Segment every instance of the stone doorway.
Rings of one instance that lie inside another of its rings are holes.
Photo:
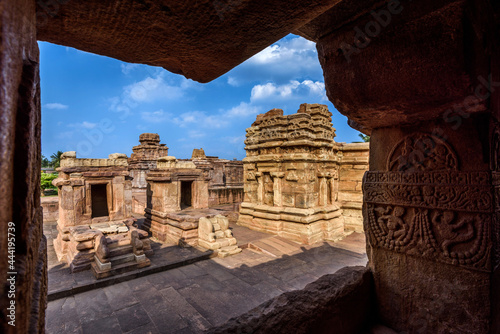
[[[109,216],[107,196],[107,184],[96,184],[91,186],[91,192],[92,214],[92,218],[102,217]]]
[[[181,190],[180,205],[181,209],[186,209],[184,208],[192,207],[192,195],[193,181],[181,181]]]

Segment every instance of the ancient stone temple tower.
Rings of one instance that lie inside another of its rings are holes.
[[[331,114],[325,105],[315,104],[302,104],[296,114],[284,116],[282,110],[274,109],[264,114],[258,115],[257,119],[247,131],[246,148],[247,156],[244,160],[245,197],[241,207],[238,224],[254,229],[274,233],[287,238],[308,244],[323,240],[334,240],[342,236],[344,229],[344,222],[336,199],[339,164],[337,155],[338,147],[334,140],[335,132],[331,122]]]
[[[146,192],[147,184],[146,177],[149,171],[157,167],[157,158],[169,155],[168,154],[168,147],[164,144],[160,144],[160,138],[158,134],[154,133],[144,133],[139,136],[140,145],[135,146],[132,148],[133,152],[128,160],[130,175],[132,178],[132,196],[133,198],[132,209],[134,213],[143,214],[146,206]]]

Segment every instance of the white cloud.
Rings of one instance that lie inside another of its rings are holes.
[[[237,87],[241,84],[240,83],[236,78],[229,76],[228,75],[227,82],[230,86]]]
[[[228,124],[227,120],[223,117],[219,117],[222,115],[208,115],[207,113],[200,111],[194,111],[190,112],[186,112],[181,114],[173,119],[174,123],[175,123],[181,127],[194,126],[198,126],[206,128],[219,128],[227,126]]]
[[[223,114],[228,117],[246,117],[251,115],[255,115],[259,113],[259,108],[255,106],[253,106],[245,102],[241,102],[238,106],[232,108]]]
[[[316,48],[314,43],[298,36],[282,40],[266,48],[228,73],[227,80],[229,85],[234,86],[242,85],[246,82],[265,81],[272,81],[281,84],[294,80],[310,79],[315,81],[319,80],[323,80],[323,73],[319,62]]]
[[[230,143],[235,144],[241,144],[243,145],[246,138],[246,137],[244,134],[243,136],[229,137],[227,139]]]
[[[220,110],[217,114],[210,115],[203,111],[192,111],[183,113],[173,119],[173,122],[182,127],[191,127],[195,126],[203,128],[208,128],[217,129],[226,127],[230,125],[232,120],[236,119],[240,119],[256,115],[260,112],[261,108],[242,101],[239,105],[227,110]]]
[[[207,135],[203,132],[195,130],[192,130],[188,132],[188,136],[191,138],[201,138],[206,136]]]
[[[138,68],[140,68],[141,65],[139,64],[128,63],[125,63],[121,64],[121,70],[123,74],[127,75],[131,73],[134,70]]]
[[[315,43],[300,37],[296,37],[271,45],[254,56],[249,61],[250,63],[261,64],[283,64],[283,62],[299,62],[298,65],[307,66],[307,63],[303,60],[310,60],[311,55],[317,56],[317,52],[315,47]]]
[[[157,110],[159,111],[149,112],[143,112],[141,113],[141,117],[144,121],[152,123],[159,123],[163,122],[172,117],[172,113],[165,112],[162,110]]]
[[[187,91],[192,90],[199,89],[202,85],[178,75],[172,74],[162,69],[154,68],[148,68],[151,74],[142,80],[135,82],[124,87],[121,96],[108,99],[109,106],[109,110],[115,112],[123,114],[119,117],[123,120],[132,114],[134,109],[138,107],[142,104],[146,104],[159,103],[179,100],[185,97]],[[135,65],[133,64],[125,64],[128,65]]]
[[[68,109],[68,106],[60,103],[48,103],[43,106],[47,109],[56,110],[63,110]]]
[[[81,123],[81,127],[87,129],[92,129],[96,127],[97,125],[97,123],[93,123],[85,121]]]
[[[154,78],[150,77],[125,87],[124,91],[126,96],[135,102],[152,102],[160,100],[167,100],[178,99],[184,95],[184,89],[180,86],[171,85],[166,82],[164,76],[161,75]]]
[[[97,125],[97,123],[87,122],[89,121],[84,121],[80,123],[72,123],[67,125],[69,126],[67,127],[81,130],[82,129],[92,129],[96,127]]]
[[[55,137],[58,139],[71,139],[73,137],[74,131],[64,131],[62,132],[58,132]]]
[[[257,85],[252,88],[251,95],[251,103],[258,102],[280,101],[294,99],[310,99],[322,101],[326,101],[326,94],[324,82],[317,81],[305,80],[301,82],[293,80],[288,83],[281,85],[277,85],[274,83],[267,83],[263,85]]]

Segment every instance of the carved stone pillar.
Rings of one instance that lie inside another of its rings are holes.
[[[328,177],[331,177],[331,173],[327,172],[323,172],[318,174],[319,182],[319,206],[324,206],[328,204]]]
[[[328,204],[333,204],[336,200],[335,196],[337,192],[336,192],[334,187],[335,185],[335,178],[334,174],[330,174],[332,175],[328,177],[328,181],[327,181],[329,185],[328,190],[329,188],[328,200]]]
[[[262,173],[260,172],[255,172],[255,176],[257,179],[258,184],[257,191],[257,201],[258,205],[260,205],[264,203],[264,177]]]
[[[327,94],[338,110],[349,117],[351,126],[371,135],[369,169],[364,180],[364,228],[366,232],[369,264],[374,276],[379,321],[399,332],[420,333],[498,333],[499,313],[498,278],[499,220],[497,216],[499,197],[498,177],[491,165],[497,158],[499,135],[495,136],[496,123],[494,119],[500,114],[498,93],[500,89],[498,58],[498,17],[493,15],[498,8],[492,1],[447,1],[443,0],[403,1],[392,0],[363,10],[345,7],[333,9],[299,30],[303,35],[316,41],[320,60],[324,71]]]
[[[272,176],[273,180],[273,184],[274,206],[279,207],[283,206],[282,205],[282,179],[286,173],[282,172],[271,172],[270,175]]]

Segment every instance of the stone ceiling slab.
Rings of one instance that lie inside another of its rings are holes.
[[[139,0],[131,1],[109,0],[37,0],[37,40],[73,47],[85,51],[116,58],[123,61],[163,67],[168,70],[200,82],[208,82],[218,77],[278,40],[325,12],[342,0],[312,0],[308,1],[294,0],[187,0],[183,1],[165,0]]]

